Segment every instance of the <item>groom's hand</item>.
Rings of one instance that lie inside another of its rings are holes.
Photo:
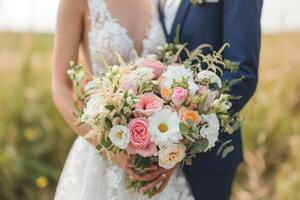
[[[169,169],[165,169],[160,167],[155,171],[149,172],[146,174],[148,177],[150,182],[145,186],[141,188],[140,188],[139,192],[144,193],[156,187],[157,189],[156,194],[162,192],[168,183],[173,173],[175,172],[176,168],[176,167]]]

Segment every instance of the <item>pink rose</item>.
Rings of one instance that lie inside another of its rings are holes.
[[[178,106],[180,105],[184,102],[188,95],[188,91],[185,89],[181,87],[176,87],[173,92],[172,99],[173,103]]]
[[[127,148],[127,152],[130,154],[138,154],[144,157],[155,155],[157,151],[157,148],[155,144],[151,142],[150,133],[149,135],[148,129],[149,125],[147,119],[145,118],[135,118],[129,123],[128,127],[130,134],[130,142]]]
[[[134,109],[133,114],[137,117],[148,117],[152,115],[159,110],[161,110],[163,105],[163,100],[154,94],[152,93],[145,93],[139,97],[139,100],[137,104],[135,106],[134,104],[135,110]]]
[[[155,79],[159,78],[162,73],[164,72],[165,68],[164,64],[159,61],[155,60],[145,59],[146,58],[141,58],[136,61],[136,62],[139,67],[143,67],[150,68],[153,70],[154,75],[154,79]]]
[[[122,90],[127,91],[131,91],[135,94],[137,93],[138,85],[138,83],[129,75],[124,75],[121,79],[121,86]]]

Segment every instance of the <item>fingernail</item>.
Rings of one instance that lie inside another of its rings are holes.
[[[141,193],[145,191],[142,189],[140,189],[139,192],[141,192]]]
[[[166,178],[166,174],[164,172],[162,175],[163,178]]]

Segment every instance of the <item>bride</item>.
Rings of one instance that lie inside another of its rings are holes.
[[[102,57],[110,64],[118,64],[113,52],[117,52],[127,61],[134,59],[136,55],[143,56],[153,53],[158,46],[162,45],[165,41],[163,30],[159,21],[156,0],[61,0],[58,16],[54,52],[53,82],[52,86],[54,102],[60,113],[78,136],[69,154],[59,181],[54,200],[96,200],[117,199],[121,200],[148,199],[141,194],[157,186],[158,192],[152,199],[171,200],[186,200],[193,199],[185,177],[180,169],[164,170],[156,166],[151,167],[145,174],[138,174],[131,165],[127,157],[117,157],[109,160],[95,150],[96,140],[83,138],[90,128],[85,124],[78,127],[74,125],[72,89],[66,71],[71,60],[77,61],[81,49],[87,66],[92,66],[88,69],[93,74],[98,74],[103,71]],[[135,180],[151,181],[138,192],[129,192],[126,188],[125,178],[126,173]]]

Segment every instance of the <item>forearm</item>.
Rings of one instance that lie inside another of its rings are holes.
[[[64,119],[74,132],[80,136],[84,137],[88,132],[90,129],[89,125],[87,124],[76,125],[76,117],[74,116],[75,110],[74,104],[74,100],[72,96],[72,90],[68,88],[63,89],[63,88],[58,89],[60,90],[54,90],[53,95],[53,100],[58,110]],[[89,138],[91,139],[87,139],[92,145],[96,146],[99,142],[95,139]]]
[[[230,92],[232,95],[241,97],[241,99],[232,101],[232,113],[238,112],[243,108],[255,91],[258,78],[259,55],[260,49],[260,40],[261,36],[260,21],[262,2],[262,0],[224,0],[223,21],[223,43],[230,43],[230,48],[225,49],[224,58],[239,63],[241,68],[236,73],[232,73],[225,71],[222,79],[229,81],[244,77],[242,81],[233,86]]]
[[[225,81],[230,81],[238,79],[241,77],[243,77],[242,81],[233,85],[229,93],[234,96],[239,98],[231,101],[232,105],[232,108],[230,109],[231,113],[235,113],[240,112],[242,108],[246,105],[255,92],[257,85],[257,75],[255,75],[249,72],[245,72],[241,70],[240,70],[236,73],[225,72],[223,77],[221,78]]]

